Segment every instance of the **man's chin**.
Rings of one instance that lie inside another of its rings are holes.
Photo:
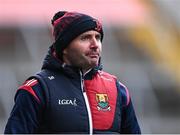
[[[98,65],[99,60],[91,60],[90,63],[91,66],[94,67]]]

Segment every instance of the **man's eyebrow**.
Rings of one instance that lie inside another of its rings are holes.
[[[90,37],[88,36],[92,36],[92,35],[88,33],[85,33],[81,35],[82,37],[86,36]]]
[[[100,33],[96,33],[95,36],[101,36],[101,34]]]

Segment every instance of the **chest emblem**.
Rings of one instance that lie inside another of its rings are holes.
[[[97,108],[99,111],[110,111],[111,109],[109,105],[108,99],[108,95],[106,94],[96,94]]]

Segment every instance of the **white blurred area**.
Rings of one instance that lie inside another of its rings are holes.
[[[51,32],[51,26],[50,21],[55,12],[60,10],[77,11],[89,14],[101,20],[104,24],[105,36],[103,43],[103,51],[102,60],[105,70],[117,76],[129,89],[142,132],[144,134],[168,134],[180,133],[179,124],[180,126],[180,38],[180,0],[91,0],[78,0],[74,1],[70,0],[53,0],[49,1],[45,0],[0,0],[0,87],[0,133],[3,133],[6,122],[14,103],[14,96],[17,89],[29,76],[34,74],[41,69],[42,62],[50,45],[52,44],[53,40]]]

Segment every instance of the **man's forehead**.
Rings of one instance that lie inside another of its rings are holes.
[[[88,31],[87,31],[81,34],[82,35],[100,35],[100,33],[94,30],[90,30]]]

